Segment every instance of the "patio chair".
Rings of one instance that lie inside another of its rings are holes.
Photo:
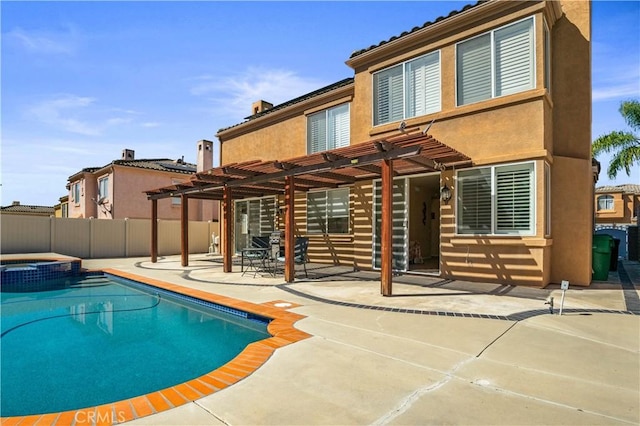
[[[308,249],[309,241],[308,237],[296,237],[294,244],[294,264],[297,265],[303,264],[305,275],[308,279],[308,275],[306,267],[306,263],[308,263],[308,257],[307,253]],[[284,254],[283,256],[278,257],[277,261],[284,264],[285,260]]]
[[[261,236],[251,236],[251,243],[250,247],[243,249],[241,257],[241,263],[242,277],[246,273],[252,271],[254,272],[254,277],[258,274],[266,270],[266,262],[268,254],[267,250],[269,247],[269,237]]]

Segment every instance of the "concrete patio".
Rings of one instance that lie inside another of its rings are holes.
[[[637,305],[640,268],[637,262],[627,262],[605,282],[597,282],[587,289],[571,287],[566,293],[563,316],[557,315],[561,298],[560,288],[537,289],[443,280],[435,277],[394,277],[394,297],[380,297],[376,274],[318,265],[309,266],[309,280],[299,270],[296,282],[287,285],[281,277],[243,276],[235,265],[233,273],[223,274],[220,260],[204,255],[193,255],[189,267],[180,267],[180,257],[167,257],[152,265],[147,258],[83,260],[85,268],[113,268],[256,303],[283,301],[292,303],[292,311],[307,316],[295,325],[314,337],[279,349],[261,368],[244,380],[221,391],[173,409],[135,420],[129,424],[170,425],[251,424],[272,425],[329,424],[640,424],[640,318]],[[544,302],[551,295],[556,300],[553,316]]]
[[[287,285],[281,277],[242,275],[238,264],[232,273],[224,274],[219,257],[192,255],[189,268],[180,266],[180,256],[165,257],[153,265],[148,258],[82,260],[85,269],[113,268],[143,276],[259,304],[277,301],[291,303],[288,310],[306,316],[294,326],[314,336],[276,350],[263,366],[243,380],[220,391],[175,408],[135,420],[128,424],[183,425],[421,424],[640,424],[640,263],[626,262],[604,282],[594,282],[588,289],[572,287],[566,292],[563,315],[558,315],[562,293],[557,286],[541,289],[446,280],[424,276],[394,276],[393,297],[381,297],[378,274],[322,265],[309,265],[309,279],[299,269],[296,282]],[[554,314],[545,302],[554,296]]]

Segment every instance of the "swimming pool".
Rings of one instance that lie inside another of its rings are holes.
[[[293,329],[292,324],[302,316],[266,306],[257,310],[255,305],[184,288],[155,281],[152,288],[108,273],[103,275],[89,275],[60,289],[31,293],[2,293],[2,417],[68,411],[91,406],[104,406],[109,403],[146,394],[145,408],[132,403],[128,407],[130,412],[118,417],[118,421],[138,417],[178,405],[224,387],[244,377],[264,362],[275,348],[306,338],[306,334]],[[252,347],[250,360],[241,365],[236,362],[238,353],[248,353],[247,345]],[[150,394],[161,389],[176,391],[157,394],[162,396],[162,404]],[[259,347],[249,343],[259,341]],[[212,372],[225,363],[223,368]]]

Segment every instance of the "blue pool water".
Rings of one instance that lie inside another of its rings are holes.
[[[51,281],[53,290],[15,293],[3,291],[0,295],[1,306],[0,343],[1,354],[0,367],[1,416],[16,416],[64,411],[99,405],[145,394],[188,381],[214,370],[232,359],[250,343],[270,336],[266,330],[267,320],[215,305],[109,275],[91,275]]]

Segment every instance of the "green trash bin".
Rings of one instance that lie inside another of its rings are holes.
[[[593,235],[592,254],[592,268],[593,272],[592,277],[593,280],[606,281],[608,278],[609,267],[610,269],[612,247],[614,246],[613,238],[609,235],[602,234],[600,235]]]

